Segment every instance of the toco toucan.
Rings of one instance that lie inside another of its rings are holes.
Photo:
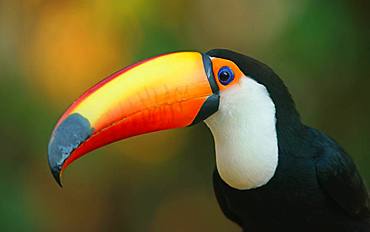
[[[352,160],[336,142],[320,131],[307,126],[302,123],[291,96],[283,82],[273,70],[266,65],[250,57],[224,49],[215,49],[205,53],[195,52],[175,52],[154,57],[137,63],[117,72],[94,86],[73,103],[61,117],[52,133],[48,148],[48,160],[52,173],[59,184],[61,175],[68,165],[88,152],[118,140],[146,133],[174,128],[185,127],[204,121],[213,134],[215,144],[216,166],[213,177],[214,189],[220,207],[226,216],[247,231],[324,231],[345,232],[356,231],[361,232],[370,231],[370,215],[368,194],[363,182]]]

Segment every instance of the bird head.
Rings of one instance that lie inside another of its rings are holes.
[[[71,105],[61,117],[53,130],[48,147],[48,158],[50,169],[57,182],[61,185],[61,174],[72,162],[93,150],[116,141],[142,134],[169,129],[185,127],[204,121],[211,129],[216,141],[216,151],[229,150],[225,153],[238,149],[242,144],[236,140],[243,141],[243,133],[231,133],[247,123],[252,122],[245,119],[256,117],[261,119],[254,125],[248,124],[250,134],[259,129],[267,130],[267,134],[272,133],[271,137],[276,137],[275,126],[276,107],[266,87],[253,77],[264,78],[270,74],[270,69],[260,64],[253,64],[254,60],[243,61],[244,56],[227,50],[213,50],[206,53],[192,52],[178,52],[161,55],[138,62],[119,71],[108,77],[88,90]],[[217,163],[221,176],[231,184],[243,188],[246,182],[261,183],[267,180],[275,170],[278,158],[251,159],[219,157]],[[253,175],[244,180],[237,179],[246,167],[238,165],[238,162],[244,163],[248,162],[253,164]],[[224,139],[230,140],[229,144],[218,148],[217,142],[222,146]],[[270,148],[272,153],[276,153],[277,145]],[[262,173],[258,168],[264,167],[266,174]],[[230,171],[230,166],[234,171]],[[223,154],[219,156],[228,156]]]

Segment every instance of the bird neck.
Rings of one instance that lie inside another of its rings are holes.
[[[239,84],[221,93],[220,100],[220,108],[216,113],[206,120],[206,123],[210,129],[214,137],[215,143],[217,169],[222,179],[230,186],[237,189],[250,189],[259,187],[267,183],[273,176],[278,164],[278,144],[276,126],[276,110],[275,105],[265,87],[249,77],[243,77]]]

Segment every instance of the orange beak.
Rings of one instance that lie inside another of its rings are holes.
[[[206,55],[196,52],[177,52],[151,58],[130,66],[110,76],[90,89],[72,104],[57,123],[50,140],[48,150],[48,157],[50,168],[57,182],[61,185],[60,176],[67,166],[80,157],[89,152],[105,145],[119,140],[146,133],[168,129],[190,126],[203,120],[218,110],[219,101],[218,88],[213,76],[211,59]]]

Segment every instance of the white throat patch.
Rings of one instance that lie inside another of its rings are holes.
[[[273,176],[278,164],[278,146],[276,128],[275,106],[266,88],[252,79],[244,76],[240,79],[239,83],[220,93],[220,99],[219,110],[214,114],[204,121],[210,129],[214,137],[216,154],[216,161],[217,169],[222,179],[229,185],[234,188],[241,190],[256,188],[266,184]]]

